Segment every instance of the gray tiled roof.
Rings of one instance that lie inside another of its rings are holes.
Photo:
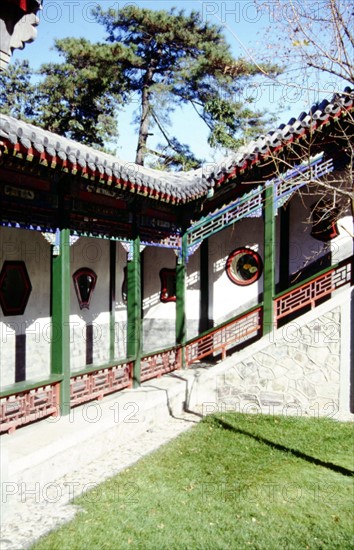
[[[330,101],[326,100],[312,107],[309,113],[301,113],[299,117],[290,119],[287,124],[283,124],[233,153],[216,164],[207,164],[197,170],[186,172],[164,172],[139,166],[132,162],[126,162],[119,158],[93,149],[84,145],[5,115],[0,115],[0,141],[11,144],[28,154],[64,163],[69,170],[81,171],[92,177],[98,177],[109,185],[126,188],[136,193],[175,203],[184,203],[206,194],[211,187],[221,184],[232,174],[246,168],[250,164],[284,145],[299,134],[322,125],[329,119],[353,108],[354,102],[354,89],[346,88],[343,94],[336,94]]]

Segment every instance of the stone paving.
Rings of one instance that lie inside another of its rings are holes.
[[[43,487],[38,484],[27,488],[27,494],[19,491],[15,501],[11,500],[11,507],[2,523],[0,543],[1,550],[22,550],[29,549],[39,538],[74,518],[81,507],[71,504],[72,498],[80,495],[93,488],[105,480],[133,464],[143,457],[187,430],[200,421],[201,415],[184,412],[150,428],[137,439],[122,445],[87,465],[84,469],[65,476]]]

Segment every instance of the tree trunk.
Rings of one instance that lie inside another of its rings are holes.
[[[153,76],[154,72],[153,68],[149,67],[146,72],[144,78],[144,82],[142,91],[141,108],[141,115],[137,148],[136,152],[136,156],[135,160],[136,164],[143,166],[144,164],[144,159],[146,152],[146,146],[147,142],[150,118],[150,88],[153,82]]]

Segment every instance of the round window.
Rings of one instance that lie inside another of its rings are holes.
[[[233,283],[244,286],[252,284],[260,278],[262,271],[262,261],[258,253],[248,248],[241,248],[233,251],[229,256],[226,265],[226,271],[228,276]]]

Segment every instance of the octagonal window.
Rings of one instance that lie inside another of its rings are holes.
[[[262,261],[258,253],[249,248],[240,248],[233,251],[229,256],[226,265],[226,271],[228,276],[232,282],[238,285],[244,286],[252,284],[260,278],[263,268]]]
[[[32,288],[31,284],[25,264],[23,261],[5,261],[0,274],[0,302],[4,315],[7,316],[22,315],[25,311]]]

